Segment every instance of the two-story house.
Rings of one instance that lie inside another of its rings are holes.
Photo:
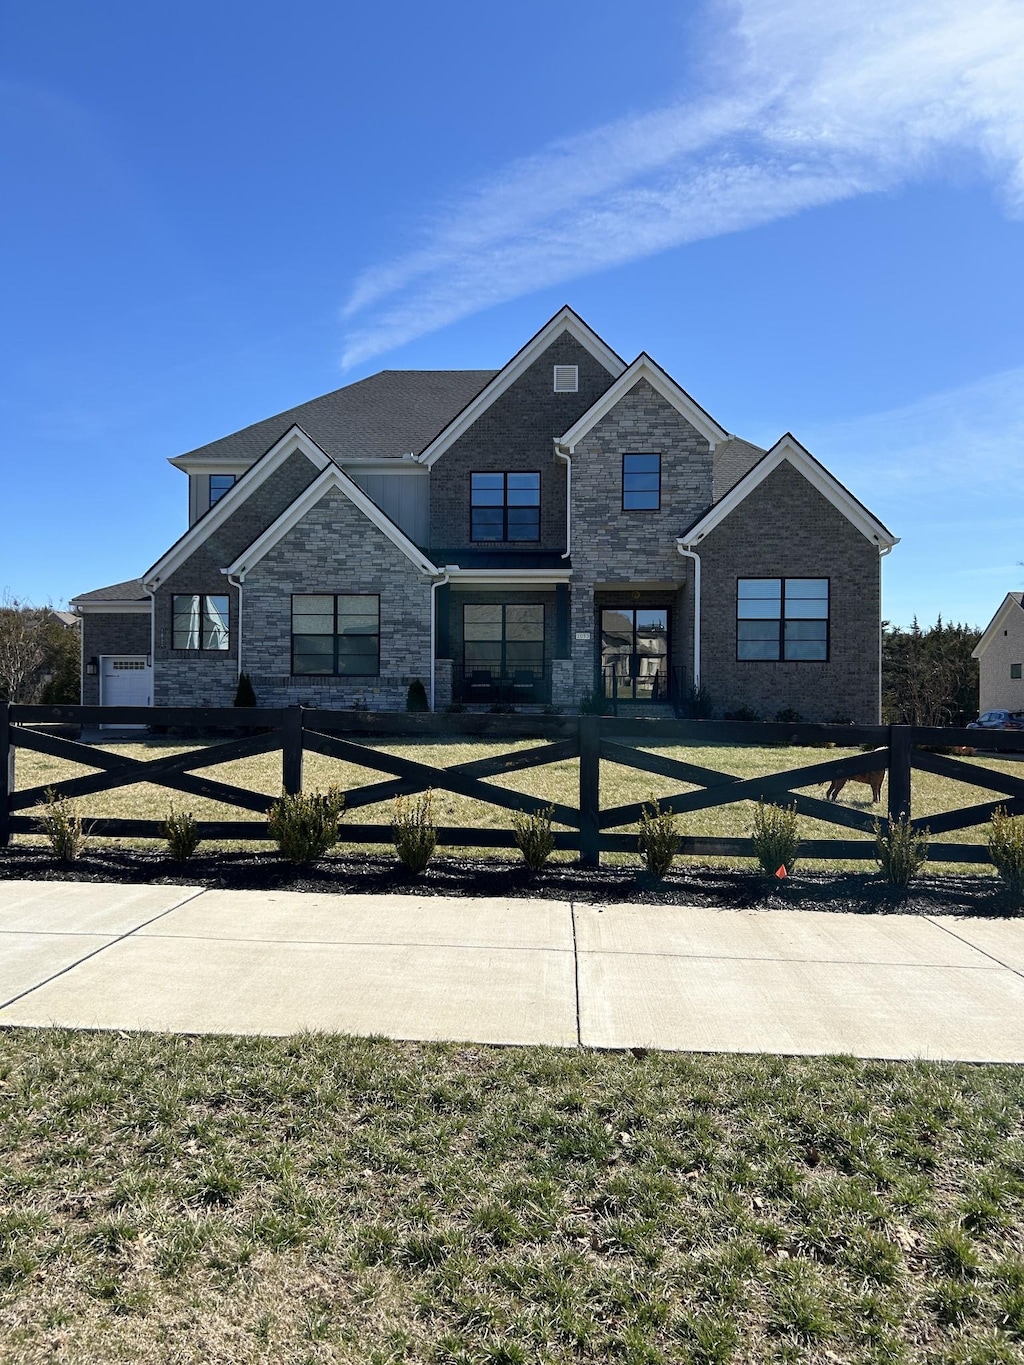
[[[259,703],[404,709],[410,682],[421,679],[436,710],[456,702],[575,705],[594,692],[636,706],[686,705],[700,691],[719,716],[745,708],[766,717],[790,709],[809,719],[876,722],[879,714],[880,561],[897,539],[790,434],[766,451],[727,432],[645,353],[628,365],[569,308],[562,309],[499,371],[384,371],[171,460],[188,478],[189,528],[140,578],[84,594],[73,601],[83,618],[83,702],[97,704],[230,705],[241,671],[251,677]]]

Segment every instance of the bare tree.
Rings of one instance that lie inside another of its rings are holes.
[[[67,628],[49,607],[36,607],[17,599],[6,589],[0,599],[0,699],[16,703],[29,703],[39,700],[47,688],[51,690],[55,678],[61,678],[64,691],[68,690],[67,675],[72,654],[77,658],[77,636],[69,637]],[[71,662],[72,677],[78,668]],[[65,696],[53,700],[67,700]]]

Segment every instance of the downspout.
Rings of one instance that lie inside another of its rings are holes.
[[[701,683],[701,560],[695,551],[685,548],[682,539],[676,539],[677,550],[683,556],[692,560],[694,564],[694,598],[693,621],[693,687],[695,692],[699,690]]]
[[[227,582],[238,590],[238,614],[236,640],[237,662],[238,666],[237,671],[240,680],[242,673],[242,612],[243,588],[244,576],[236,577],[227,572]]]
[[[882,719],[883,687],[883,651],[882,616],[881,609],[879,610],[878,645],[878,718],[880,723]],[[879,560],[890,554],[896,542],[886,545],[879,544]],[[879,608],[881,608],[881,567],[880,565],[879,584]]]
[[[150,655],[150,670],[151,682],[150,705],[154,705],[155,693],[155,658],[156,594],[155,589],[148,593],[150,600],[150,614],[151,618],[150,629],[151,642]]]
[[[554,447],[555,458],[565,461],[567,469],[566,496],[566,551],[561,555],[561,559],[569,559],[571,552],[571,480],[572,462],[570,452],[556,441]]]
[[[435,713],[436,650],[436,588],[449,584],[450,575],[446,572],[439,577],[434,579],[431,584],[430,609],[430,712]]]

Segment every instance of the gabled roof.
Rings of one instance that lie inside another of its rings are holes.
[[[731,436],[728,440],[715,447],[713,455],[713,480],[712,503],[718,502],[745,474],[749,472],[766,453],[765,449],[736,436]]]
[[[165,554],[143,576],[144,585],[154,586],[183,563],[208,536],[221,526],[236,509],[277,469],[294,453],[302,452],[319,471],[332,464],[327,455],[301,428],[295,426],[287,432],[248,469],[214,505],[185,532]]]
[[[1022,624],[1021,620],[1015,619],[1018,612],[1024,611],[1024,592],[1010,592],[1005,597],[972,652],[972,658],[979,659],[1000,630],[1009,628],[1008,622],[1017,625]]]
[[[119,605],[143,602],[148,606],[149,598],[144,584],[141,579],[134,579],[104,587],[71,598],[70,605],[78,607],[92,607],[107,605],[112,609]]]
[[[392,458],[421,450],[494,376],[495,370],[385,370],[265,419],[170,460],[179,467],[203,463],[229,465],[254,462],[288,430],[299,425],[332,460]]]
[[[600,398],[558,441],[558,445],[571,453],[577,443],[589,433],[639,381],[645,380],[691,424],[713,446],[728,439],[728,433],[659,366],[643,351],[616,379]]]
[[[489,406],[517,380],[558,337],[567,332],[594,356],[613,377],[620,375],[625,368],[625,362],[566,304],[526,344],[422,451],[420,457],[429,468],[467,430]]]
[[[682,546],[691,547],[698,543],[727,517],[755,489],[784,462],[788,462],[799,472],[858,529],[872,542],[890,549],[900,541],[788,432],[707,512],[677,539]]]
[[[322,472],[256,540],[242,552],[224,572],[243,581],[247,572],[257,563],[330,491],[337,490],[345,496],[424,574],[438,576],[441,572],[351,478],[333,464],[328,464]]]

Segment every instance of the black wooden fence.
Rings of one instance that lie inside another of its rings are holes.
[[[636,850],[637,834],[617,831],[639,820],[642,802],[607,809],[601,806],[601,761],[673,779],[690,788],[659,800],[683,818],[689,813],[746,800],[795,805],[799,813],[863,835],[873,835],[877,816],[867,809],[829,802],[802,789],[885,769],[888,782],[887,819],[910,815],[913,771],[926,772],[991,791],[997,799],[912,821],[932,834],[932,861],[987,862],[985,845],[941,841],[941,836],[986,823],[995,809],[1024,814],[1024,780],[947,752],[962,746],[995,756],[1024,745],[1024,734],[938,728],[624,719],[594,716],[541,716],[470,714],[417,715],[290,708],[156,708],[0,705],[0,849],[16,834],[40,831],[39,807],[50,789],[59,797],[80,798],[142,782],[223,803],[261,818],[198,822],[203,839],[265,840],[271,796],[200,774],[206,767],[280,750],[282,789],[293,794],[303,789],[303,756],[309,750],[385,774],[385,779],[346,790],[345,842],[388,843],[391,826],[356,822],[351,815],[361,807],[430,789],[452,792],[510,811],[545,809],[550,801],[491,784],[486,779],[578,758],[575,804],[555,802],[556,847],[577,852],[583,865],[597,865],[602,852]],[[822,746],[822,761],[749,778],[649,750],[675,746],[704,746],[712,765],[715,745]],[[145,726],[165,734],[200,733],[216,740],[176,755],[120,755],[66,737],[67,727]],[[371,741],[430,739],[544,740],[530,747],[446,767],[434,766],[428,745],[417,759],[385,753]],[[101,770],[20,791],[15,785],[17,751],[27,749]],[[437,840],[448,847],[513,848],[511,828],[440,827]],[[802,840],[801,857],[818,859],[872,859],[873,838]],[[750,838],[688,836],[683,833],[679,851],[692,856],[752,857]],[[162,820],[97,818],[88,820],[93,836],[161,838]],[[824,757],[832,746],[872,748],[839,758]]]

